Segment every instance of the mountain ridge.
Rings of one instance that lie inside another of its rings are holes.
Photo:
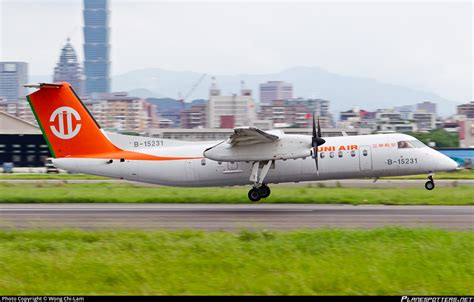
[[[294,90],[294,97],[315,98],[331,100],[330,111],[335,114],[356,107],[367,110],[373,110],[406,105],[412,105],[425,101],[431,101],[438,104],[438,115],[447,116],[455,113],[458,103],[431,92],[419,90],[399,85],[383,82],[376,79],[338,74],[319,67],[296,66],[273,73],[251,74],[243,73],[231,75],[215,74],[216,82],[223,94],[239,93],[242,80],[246,87],[252,89],[255,100],[259,100],[259,84],[273,80],[285,81],[293,84]],[[144,98],[167,98],[178,99],[182,96],[186,96],[198,82],[204,73],[189,71],[173,71],[160,68],[146,68],[131,71],[112,77],[112,91],[126,91],[133,95]],[[189,102],[196,99],[207,99],[212,76],[208,75],[195,88],[185,101]],[[46,80],[48,76],[31,76],[30,80]]]
[[[296,66],[274,73],[254,74],[216,75],[216,82],[223,94],[239,93],[241,80],[245,82],[245,86],[253,90],[254,97],[258,102],[258,84],[273,80],[280,80],[294,84],[294,97],[317,98],[331,100],[331,111],[335,113],[357,107],[368,110],[372,110],[405,105],[411,105],[425,101],[431,101],[438,104],[438,114],[443,115],[455,114],[457,103],[442,97],[434,93],[410,88],[399,85],[387,83],[374,79],[336,74],[319,67]],[[179,94],[186,95],[204,73],[189,71],[171,71],[159,68],[148,68],[129,72],[113,77],[113,90],[128,91],[139,88],[149,90],[155,94],[177,99]],[[207,98],[211,77],[207,76],[196,88],[186,101],[199,98]]]

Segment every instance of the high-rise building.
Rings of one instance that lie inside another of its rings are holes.
[[[313,113],[318,118],[319,118],[321,126],[325,128],[332,126],[332,116],[329,111],[329,101],[320,99],[309,99],[297,98],[299,99],[283,100],[275,100],[271,102],[271,105],[264,105],[260,107],[259,119],[264,120],[268,120],[272,121],[274,127],[281,128],[285,127],[302,128],[311,127]]]
[[[275,100],[285,100],[293,98],[293,88],[292,84],[281,81],[268,81],[270,82],[260,84],[260,105],[271,105],[271,102]]]
[[[347,121],[351,119],[356,119],[360,120],[360,109],[356,107],[350,110],[340,112],[340,121],[343,122]]]
[[[469,102],[471,103],[462,104],[457,106],[457,113],[460,115],[464,115],[468,118],[474,118],[474,101]]]
[[[251,91],[245,89],[241,92],[246,94],[244,95],[239,95],[235,94],[228,96],[224,96],[220,94],[220,90],[214,81],[210,89],[210,94],[207,109],[207,126],[210,128],[232,128],[242,126],[252,126],[257,117],[255,103],[251,95]]]
[[[140,133],[144,133],[147,128],[157,128],[158,119],[156,115],[156,106],[143,99],[129,96],[126,92],[117,92],[113,93],[109,93],[99,94],[97,100],[89,100],[85,102],[86,105],[93,116],[98,123],[103,129],[107,130],[130,131]]]
[[[72,87],[79,96],[81,97],[85,95],[85,89],[84,77],[81,66],[79,65],[75,51],[72,46],[69,39],[68,39],[65,45],[61,50],[60,59],[55,68],[54,73],[53,81],[56,82],[65,81],[71,84]]]
[[[436,129],[436,117],[435,113],[424,110],[416,110],[416,111],[412,113],[409,117],[409,118],[416,126],[416,131],[429,131],[435,129]]]
[[[24,98],[28,92],[28,91],[23,85],[28,83],[28,67],[27,63],[23,62],[0,62],[0,97],[4,98],[8,100],[18,100]]]
[[[5,112],[11,115],[21,119],[32,124],[37,125],[37,121],[36,120],[29,104],[26,99],[18,100],[13,100],[9,101],[5,99],[0,98],[0,112]]]
[[[416,125],[413,121],[406,120],[402,117],[402,113],[394,109],[379,109],[375,114],[375,119],[377,122],[377,130],[380,131],[408,132],[412,132],[416,131]]]
[[[84,53],[85,57],[84,66],[86,78],[86,90],[87,94],[110,92],[110,79],[109,75],[110,71],[109,51],[110,47],[109,42],[108,13],[108,0],[84,0],[84,9],[83,13],[84,19]]]
[[[416,104],[416,110],[419,111],[424,111],[428,113],[432,113],[436,118],[437,112],[437,107],[436,103],[428,102],[430,101],[426,101],[421,103]]]
[[[397,106],[394,107],[394,110],[400,112],[401,114],[402,119],[409,119],[411,114],[416,110],[414,109],[418,110],[418,105],[423,105],[420,103],[415,106],[411,105],[407,105]],[[420,106],[420,110],[426,110],[426,107]]]
[[[185,128],[189,129],[194,128],[203,128],[207,126],[207,104],[198,104],[190,107],[189,109],[183,110],[181,112],[180,124],[181,128]]]
[[[459,123],[459,143],[461,148],[474,148],[474,118],[466,118],[464,115]]]

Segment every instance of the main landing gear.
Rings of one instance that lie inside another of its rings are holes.
[[[270,188],[263,182],[273,162],[271,160],[266,162],[261,170],[260,178],[258,174],[259,174],[260,162],[253,162],[252,173],[250,177],[250,181],[254,182],[253,188],[248,192],[248,198],[253,202],[257,202],[262,198],[266,198],[270,196],[271,192]]]
[[[435,188],[435,184],[433,178],[432,174],[431,176],[430,174],[428,177],[429,180],[425,183],[425,188],[428,190],[433,190]]]
[[[253,187],[248,193],[248,197],[252,202],[256,202],[263,198],[267,198],[270,195],[271,191],[269,187],[265,184],[263,184],[259,187]]]

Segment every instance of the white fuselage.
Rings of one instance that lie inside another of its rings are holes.
[[[126,158],[108,163],[108,158],[72,158],[68,157],[54,159],[55,166],[69,171],[164,185],[189,187],[242,185],[251,184],[249,177],[252,172],[252,161],[230,161],[216,161],[205,158],[203,154],[205,150],[220,143],[216,141],[208,142],[184,142],[154,138],[113,135],[109,134],[109,138],[114,144],[122,149],[161,157],[166,159],[154,160],[131,160]],[[278,183],[353,178],[375,177],[420,174],[454,170],[458,167],[455,162],[437,151],[425,146],[402,148],[397,144],[401,141],[413,141],[413,137],[401,134],[377,134],[379,135],[326,137],[326,143],[319,147],[319,173],[316,173],[315,162],[312,157],[281,160],[276,159],[265,179],[265,183]],[[297,136],[305,145],[311,141],[311,136]],[[166,157],[182,157],[188,159],[179,159],[167,160]]]

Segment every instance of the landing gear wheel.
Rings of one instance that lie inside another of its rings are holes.
[[[425,188],[428,190],[433,190],[435,187],[434,181],[430,180],[425,183]]]
[[[248,193],[248,197],[252,202],[256,202],[260,200],[261,198],[260,192],[258,188],[252,188]]]
[[[268,198],[266,197],[270,196],[271,191],[269,187],[267,185],[263,184],[259,189],[259,193],[261,198]]]

